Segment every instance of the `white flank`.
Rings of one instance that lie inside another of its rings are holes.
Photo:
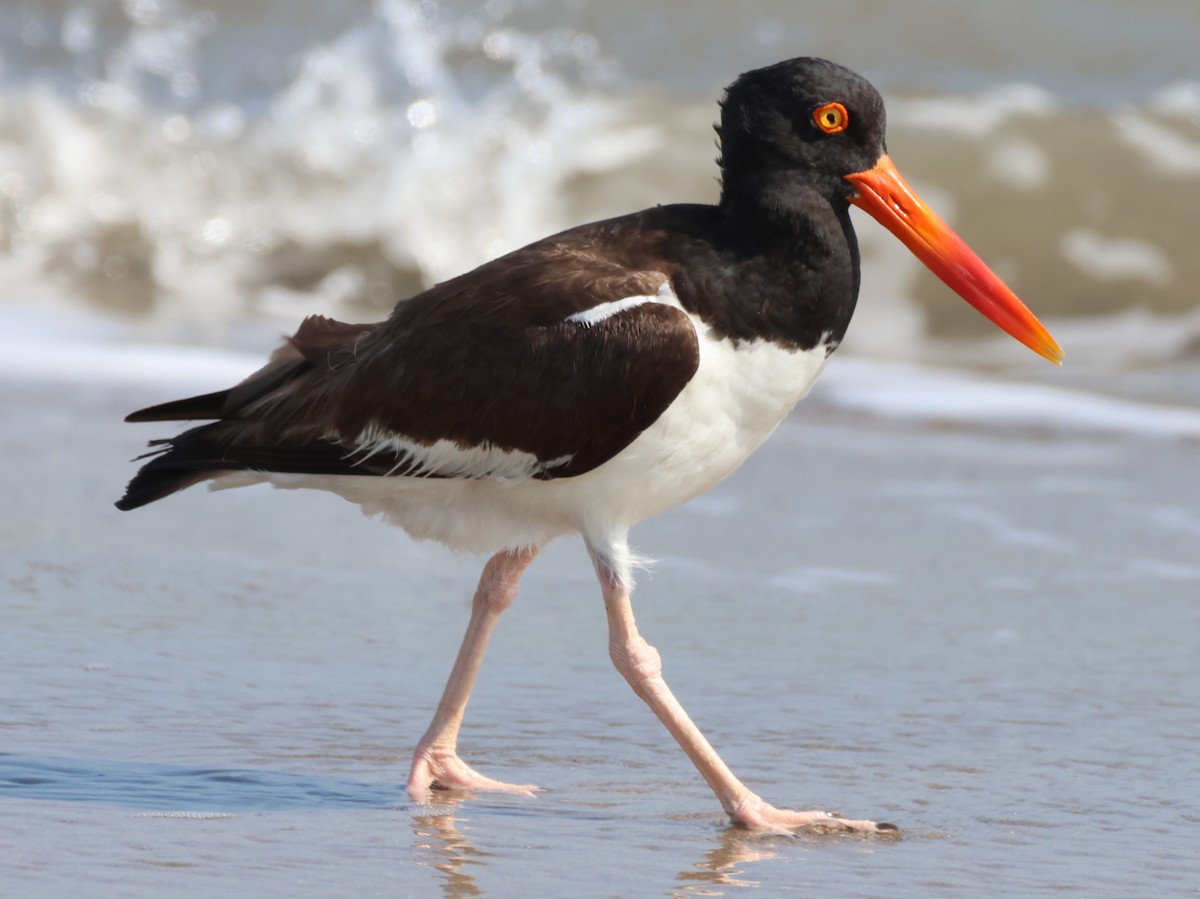
[[[568,455],[543,462],[533,454],[518,450],[508,450],[486,443],[477,446],[463,447],[453,441],[443,439],[427,445],[415,442],[401,435],[385,432],[372,425],[365,429],[356,440],[356,449],[346,457],[352,462],[363,462],[381,452],[390,452],[404,457],[393,470],[412,477],[432,476],[451,478],[490,479],[508,483],[522,481],[569,462],[572,457]]]

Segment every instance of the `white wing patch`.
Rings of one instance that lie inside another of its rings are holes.
[[[589,328],[623,311],[648,303],[660,303],[681,308],[669,280],[664,280],[656,295],[633,296],[603,303],[586,310],[567,316],[566,321],[579,324]]]
[[[531,453],[501,448],[486,442],[476,446],[464,447],[451,440],[441,439],[431,444],[417,443],[401,435],[383,431],[370,424],[355,440],[356,448],[346,456],[352,464],[361,463],[381,452],[393,453],[402,458],[387,475],[475,479],[485,479],[514,483],[530,479],[552,469],[569,463],[574,456],[568,455],[544,461]]]

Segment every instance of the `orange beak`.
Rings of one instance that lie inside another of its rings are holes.
[[[1051,362],[1061,364],[1064,352],[1045,328],[1021,301],[979,258],[911,189],[887,155],[883,155],[872,169],[846,176],[858,191],[851,202],[863,209],[892,232],[941,280],[1005,332]]]

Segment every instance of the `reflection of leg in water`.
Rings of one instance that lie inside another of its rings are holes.
[[[412,824],[416,847],[429,857],[423,862],[440,872],[443,877],[442,889],[444,896],[458,899],[485,895],[475,877],[469,871],[469,865],[482,865],[488,856],[474,847],[472,843],[458,831],[454,814],[445,814],[414,817]]]

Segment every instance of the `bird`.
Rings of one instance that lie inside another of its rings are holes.
[[[664,205],[575,227],[525,246],[401,301],[383,322],[351,324],[314,314],[259,369],[229,389],[157,405],[129,414],[127,422],[204,421],[170,438],[154,440],[117,507],[132,510],[206,480],[213,489],[267,482],[277,488],[331,491],[411,535],[486,557],[463,641],[432,721],[414,749],[406,789],[413,801],[428,801],[434,789],[531,794],[538,788],[494,780],[470,767],[457,751],[460,726],[490,637],[539,550],[560,536],[581,536],[593,565],[606,611],[610,661],[681,746],[734,824],[757,831],[886,835],[900,830],[891,824],[774,807],[736,777],[678,702],[663,676],[661,655],[638,631],[631,599],[637,560],[628,543],[630,527],[708,491],[745,463],[805,395],[846,333],[860,289],[859,251],[849,208],[860,207],[887,228],[954,291],[1012,337],[1057,365],[1064,352],[1028,308],[911,189],[887,154],[884,100],[868,80],[829,60],[804,56],[745,72],[723,92],[717,131],[720,194],[718,203]]]

